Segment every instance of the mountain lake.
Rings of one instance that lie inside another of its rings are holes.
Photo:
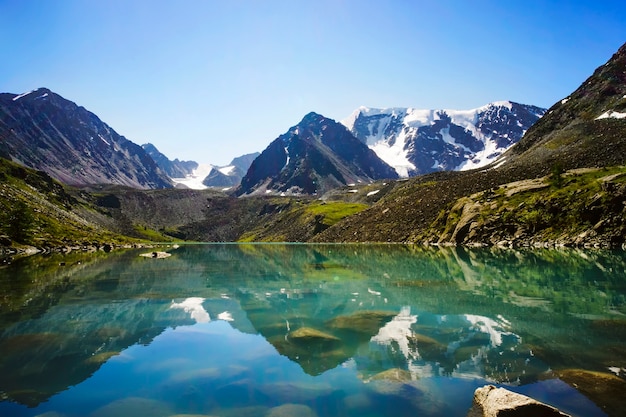
[[[118,416],[296,416],[301,417],[466,416],[472,404],[474,390],[490,383],[550,404],[574,416],[619,415],[626,407],[626,253],[622,251],[561,249],[502,249],[434,248],[400,245],[200,244],[161,249],[172,255],[163,259],[139,256],[147,250],[39,255],[16,259],[0,268],[0,416],[92,417]]]

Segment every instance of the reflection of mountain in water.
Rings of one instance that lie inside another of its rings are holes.
[[[0,336],[0,391],[4,397],[32,406],[89,377],[107,360],[135,343],[148,344],[166,328],[222,319],[244,333],[261,333],[281,354],[298,363],[307,374],[317,375],[343,364],[355,367],[364,381],[374,380],[391,368],[401,370],[411,379],[440,375],[482,377],[496,382],[525,383],[536,380],[545,370],[566,366],[564,357],[593,369],[607,368],[623,346],[624,322],[614,320],[608,329],[602,319],[626,313],[623,277],[626,262],[622,253],[559,251],[510,251],[363,245],[210,245],[178,248],[169,259],[157,260],[139,258],[136,252],[112,254],[89,263],[67,262],[63,268],[41,267],[45,264],[58,265],[61,258],[33,258],[0,271],[0,284],[6,296],[2,302],[2,332]],[[609,356],[597,356],[598,345],[605,345]]]

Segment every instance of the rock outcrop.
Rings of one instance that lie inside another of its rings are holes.
[[[570,415],[561,412],[557,409],[553,407],[535,400],[529,397],[509,391],[503,388],[497,388],[492,385],[489,385],[479,388],[475,391],[473,405],[466,417],[565,417]]]

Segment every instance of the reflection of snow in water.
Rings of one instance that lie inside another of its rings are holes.
[[[409,346],[409,339],[412,334],[411,325],[417,322],[417,315],[411,315],[411,311],[409,305],[401,308],[400,313],[379,330],[378,334],[372,337],[370,341],[383,345],[392,346],[396,344],[401,352],[407,359],[415,357],[416,352],[412,352]]]
[[[496,319],[483,316],[469,314],[454,316],[446,315],[435,317],[439,328],[456,329],[458,340],[449,341],[442,346],[441,360],[449,365],[453,364],[453,368],[444,370],[441,363],[437,360],[433,361],[432,352],[435,341],[422,343],[419,335],[414,332],[412,326],[418,322],[418,315],[412,314],[409,306],[402,308],[399,314],[379,330],[377,334],[369,340],[377,345],[383,347],[393,356],[400,354],[406,359],[406,368],[414,380],[421,378],[451,373],[456,377],[485,378],[485,360],[490,351],[500,352],[513,351],[514,347],[521,343],[521,337],[507,330],[511,323],[499,314]],[[462,348],[467,352],[468,346],[474,346],[473,352],[467,357],[459,362],[454,359],[457,355],[457,351]],[[418,350],[425,346],[430,347],[430,359],[424,359]],[[479,334],[488,336],[483,345],[474,345],[481,338],[475,339]]]
[[[501,330],[505,325],[510,325],[510,323],[500,315],[497,317],[504,323],[502,324],[492,319],[483,316],[471,315],[467,314],[463,316],[473,325],[473,328],[490,336],[490,343],[492,347],[496,347],[502,345],[503,340],[502,335],[514,335],[510,332]],[[515,335],[519,340],[519,336]]]
[[[190,297],[179,303],[172,302],[170,309],[183,309],[186,313],[190,313],[192,319],[194,319],[198,323],[205,323],[210,321],[210,317],[208,312],[204,308],[202,304],[205,299],[200,297]]]

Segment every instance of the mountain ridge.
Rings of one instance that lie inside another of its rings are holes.
[[[44,171],[53,177],[66,184],[77,186],[107,183],[123,185],[139,188],[166,188],[173,187],[170,179],[141,147],[122,136],[92,113],[46,88],[41,88],[22,94],[1,93],[0,99],[0,155],[28,167]]]
[[[166,236],[199,241],[382,242],[398,242],[414,244],[525,247],[564,246],[587,247],[626,247],[626,119],[620,116],[626,113],[626,44],[568,97],[554,104],[518,143],[489,165],[466,171],[439,171],[398,181],[375,179],[351,162],[362,162],[353,151],[360,148],[364,157],[374,152],[334,120],[312,113],[273,141],[252,164],[247,176],[251,192],[242,199],[213,190],[209,192],[191,192],[187,190],[128,190],[118,186],[96,187],[72,191],[69,195],[93,205],[85,207],[71,199],[62,200],[73,213],[57,210],[63,219],[85,216],[97,227],[122,231],[131,237]],[[15,196],[37,183],[44,197],[18,199],[37,214],[39,198],[53,200],[62,190],[51,192],[47,175],[17,170],[10,164],[4,177],[35,178],[30,182],[16,186]],[[64,243],[69,239],[62,228],[46,229],[47,233],[41,238],[41,232],[50,222],[40,221],[27,239],[31,242],[51,241]],[[13,200],[0,194],[4,212],[18,213]],[[9,220],[0,222],[4,234],[12,233]],[[344,152],[356,161],[343,159]],[[0,245],[5,245],[5,237],[1,236]]]
[[[208,187],[219,187],[228,188],[238,186],[250,167],[252,163],[260,154],[259,152],[254,152],[236,157],[226,166],[213,166],[208,175],[203,179],[202,184]]]
[[[146,143],[141,145],[141,146],[162,170],[171,178],[179,178],[184,177],[192,173],[198,167],[198,163],[194,161],[181,161],[178,159],[171,160],[165,155],[158,150],[156,146],[150,143]]]
[[[406,177],[446,170],[456,171],[482,167],[494,160],[519,140],[530,127],[545,113],[545,109],[530,105],[521,104],[510,101],[491,102],[475,109],[465,110],[439,109],[429,110],[399,107],[391,108],[373,108],[362,106],[341,122],[360,140],[374,150],[381,159],[393,166],[401,177]]]
[[[318,234],[312,240],[322,242],[389,241],[447,245],[464,245],[541,246],[548,245],[614,247],[623,246],[626,241],[626,192],[624,170],[626,163],[626,118],[600,117],[610,111],[621,114],[626,108],[626,44],[567,98],[555,103],[518,143],[489,165],[476,170],[439,172],[412,178],[389,191],[370,208],[347,218]]]
[[[268,193],[303,194],[319,194],[335,187],[350,183],[365,182],[383,178],[398,178],[393,169],[377,157],[375,153],[357,139],[342,124],[311,111],[296,125],[270,143],[266,149],[254,160],[235,193],[239,196]]]

